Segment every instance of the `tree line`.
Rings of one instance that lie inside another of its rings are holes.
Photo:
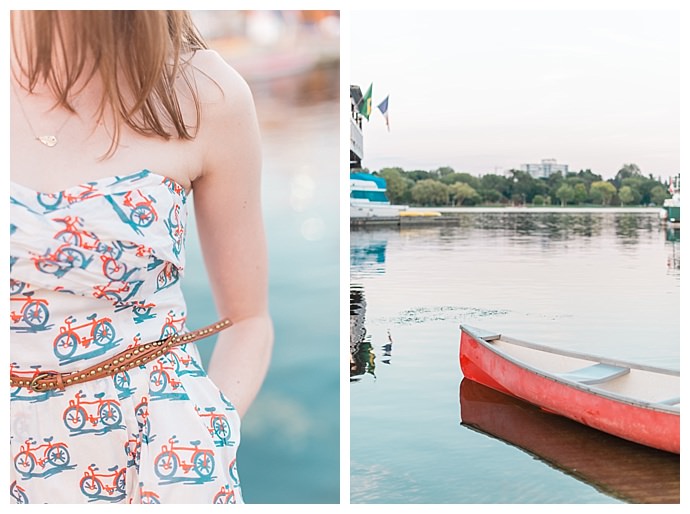
[[[418,170],[406,171],[399,167],[386,167],[372,173],[386,179],[388,196],[391,203],[421,206],[529,205],[540,206],[550,205],[661,206],[664,200],[669,197],[668,182],[649,175],[645,177],[636,164],[624,164],[613,179],[606,180],[589,169],[565,173],[557,172],[546,178],[535,178],[525,171],[511,170],[505,174],[488,174],[477,176],[462,172],[456,172],[452,167],[442,167],[432,171]]]

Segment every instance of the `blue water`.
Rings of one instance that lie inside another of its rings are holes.
[[[508,210],[460,214],[456,223],[432,226],[356,229],[351,231],[351,335],[358,350],[351,361],[351,503],[619,503],[633,500],[578,476],[577,470],[564,470],[508,442],[463,425],[459,392],[462,376],[457,360],[461,323],[499,332],[521,339],[616,358],[678,369],[680,362],[680,261],[679,232],[668,232],[659,224],[657,211],[557,213]],[[626,456],[645,464],[644,450],[635,446]],[[678,460],[671,458],[665,470],[677,475]]]
[[[265,383],[258,397],[243,420],[241,444],[238,455],[239,471],[246,503],[338,503],[340,498],[339,305],[339,210],[338,197],[339,123],[337,102],[318,102],[308,107],[279,107],[287,111],[280,115],[274,111],[271,116],[283,121],[263,127],[263,204],[270,259],[270,307],[275,329],[274,355]],[[198,327],[215,320],[215,314],[192,221],[187,243],[188,257],[184,287],[189,309],[188,320],[190,327]],[[199,344],[206,363],[213,345]]]

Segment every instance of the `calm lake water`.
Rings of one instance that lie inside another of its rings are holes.
[[[656,210],[629,212],[605,211],[537,212],[524,209],[458,213],[455,222],[432,226],[353,229],[351,233],[351,358],[351,503],[609,503],[678,501],[679,457],[638,446],[541,412],[463,380],[458,361],[460,324],[467,324],[543,344],[676,369],[680,366],[680,234],[660,226]],[[644,490],[643,483],[655,484],[651,490]]]

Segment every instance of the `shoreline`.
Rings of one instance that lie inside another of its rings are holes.
[[[637,213],[641,212],[658,213],[662,213],[664,208],[658,207],[647,207],[641,206],[627,207],[613,206],[615,207],[592,206],[573,207],[543,206],[474,206],[472,207],[414,207],[414,210],[422,212],[457,213],[474,212],[514,212],[575,213],[597,213],[601,212],[624,213]]]
[[[439,213],[439,216],[424,216],[360,217],[350,218],[350,226],[355,228],[369,226],[411,226],[434,225],[457,222],[459,215],[464,214],[490,213],[499,214],[510,213],[543,214],[599,214],[603,213],[618,214],[643,214],[651,216],[657,215],[660,225],[665,225],[669,228],[680,229],[680,224],[667,223],[662,217],[663,209],[659,207],[555,207],[540,207],[512,206],[500,207],[443,207],[439,208],[427,207],[417,207],[412,210],[420,213],[431,212]]]

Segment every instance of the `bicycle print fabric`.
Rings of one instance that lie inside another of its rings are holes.
[[[10,201],[10,372],[30,378],[46,371],[68,372],[83,369],[134,345],[185,332],[186,308],[180,284],[184,266],[184,246],[188,196],[180,184],[164,176],[145,170],[128,175],[103,178],[54,193],[41,193],[12,182]],[[17,503],[73,503],[96,502],[159,503],[243,503],[235,458],[240,439],[240,419],[235,409],[207,376],[194,343],[176,347],[149,363],[106,379],[90,381],[61,391],[35,392],[27,388],[12,388],[10,394],[11,445],[10,500]]]

